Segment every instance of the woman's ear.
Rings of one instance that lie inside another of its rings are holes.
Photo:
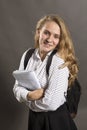
[[[38,36],[40,33],[40,29],[37,29],[36,32]]]

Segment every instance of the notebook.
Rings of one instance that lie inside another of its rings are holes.
[[[19,85],[27,89],[32,90],[38,89],[42,87],[41,86],[37,77],[34,71],[20,70],[15,70],[14,72],[13,70],[13,75],[16,80],[18,81],[18,85]]]

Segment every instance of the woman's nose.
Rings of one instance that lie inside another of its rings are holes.
[[[53,38],[52,34],[51,36],[50,34],[47,39],[49,42],[52,42]]]

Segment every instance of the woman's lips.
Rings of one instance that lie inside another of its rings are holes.
[[[49,42],[48,41],[44,41],[44,44],[48,46],[51,46]]]
[[[45,42],[44,43],[45,47],[50,47],[50,44]]]

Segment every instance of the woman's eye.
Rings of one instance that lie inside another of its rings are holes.
[[[50,33],[48,31],[44,31],[44,34],[48,35]]]
[[[54,35],[54,38],[59,39],[59,35]]]

